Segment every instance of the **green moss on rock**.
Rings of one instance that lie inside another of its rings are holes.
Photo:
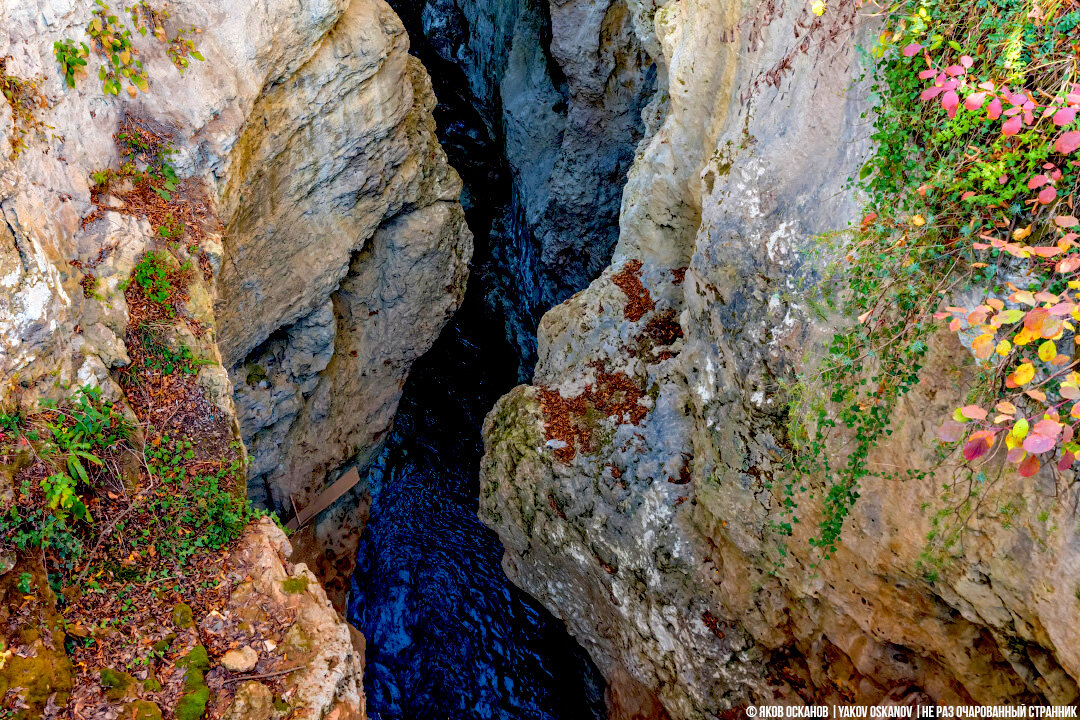
[[[201,687],[182,696],[177,703],[174,713],[176,720],[198,720],[204,716],[209,700],[209,696],[210,692],[208,686],[202,685]]]
[[[126,719],[135,720],[162,720],[162,713],[159,707],[155,703],[144,700],[136,700],[126,705],[121,717]]]
[[[305,575],[299,575],[299,576],[287,578],[282,584],[284,592],[298,594],[306,591],[308,587],[308,577]]]
[[[188,628],[194,626],[194,621],[192,608],[185,603],[177,603],[172,610],[172,621],[175,626],[182,628]]]
[[[136,681],[134,677],[128,673],[107,668],[100,670],[100,681],[102,686],[105,690],[105,698],[111,701],[117,701],[126,697],[130,694]]]

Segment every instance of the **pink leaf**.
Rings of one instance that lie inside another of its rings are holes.
[[[943,442],[951,443],[960,440],[964,433],[965,425],[966,424],[947,419],[937,431],[938,438]]]
[[[943,87],[934,87],[926,88],[920,95],[920,99],[924,101],[930,100],[934,98],[943,92]]]
[[[932,77],[937,74],[937,70],[934,68],[929,68],[920,72],[918,76],[919,78],[924,80]]]
[[[1062,134],[1055,143],[1054,148],[1056,152],[1063,154],[1069,154],[1076,150],[1080,145],[1080,131],[1070,131]]]
[[[965,68],[971,68],[973,65],[973,58],[967,55],[963,55],[960,59],[960,64]]]
[[[945,109],[950,119],[955,117],[959,104],[959,98],[957,94],[954,90],[949,90],[942,96],[942,105]]]
[[[1051,203],[1057,196],[1057,189],[1051,186],[1048,186],[1039,192],[1038,197],[1039,202],[1045,205]]]
[[[978,87],[989,92],[993,92],[995,89],[995,85],[993,82],[987,81],[979,84]]]
[[[1003,134],[1007,136],[1013,136],[1019,133],[1023,127],[1023,123],[1021,118],[1018,114],[1006,120],[1002,127]]]
[[[1049,182],[1049,178],[1043,174],[1038,174],[1029,179],[1027,185],[1028,189],[1036,189]]]
[[[964,107],[969,110],[976,110],[982,107],[985,101],[986,94],[981,92],[970,94],[964,101]]]
[[[1030,434],[1025,439],[1023,443],[1024,449],[1030,453],[1042,453],[1053,449],[1055,443],[1055,439],[1046,435]]]
[[[1060,471],[1064,471],[1070,468],[1076,462],[1076,456],[1072,453],[1068,451],[1065,451],[1057,464],[1057,469]]]
[[[1061,215],[1054,218],[1053,222],[1056,225],[1063,228],[1071,227],[1077,225],[1079,221],[1075,216],[1067,215]]]
[[[998,97],[994,97],[990,102],[988,106],[988,116],[990,120],[995,120],[999,118],[1002,112],[1002,105],[1000,100]]]
[[[963,416],[972,420],[984,420],[987,416],[987,410],[976,405],[969,405],[961,408],[960,411]]]
[[[949,76],[956,77],[962,75],[966,72],[964,68],[958,65],[953,64],[947,67],[945,71]]]
[[[903,48],[902,53],[905,57],[911,57],[918,53],[923,47],[921,44],[915,43],[911,43]]]
[[[1054,114],[1053,119],[1054,124],[1060,127],[1070,124],[1075,119],[1077,111],[1076,108],[1064,108],[1059,110]]]

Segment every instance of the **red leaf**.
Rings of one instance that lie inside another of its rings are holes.
[[[1044,418],[1036,423],[1031,430],[1033,434],[1046,436],[1052,438],[1056,438],[1062,431],[1062,425],[1058,422],[1054,420]]]
[[[911,43],[903,48],[902,52],[905,57],[911,57],[918,53],[923,47],[921,44],[915,43]]]
[[[1054,124],[1060,127],[1070,124],[1075,119],[1077,111],[1076,108],[1063,108],[1054,113],[1053,120]]]
[[[990,120],[995,120],[999,118],[1002,112],[1002,105],[1000,99],[995,96],[990,102],[988,106],[988,116]]]
[[[959,104],[959,98],[957,94],[954,90],[949,90],[942,96],[942,105],[947,112],[947,114],[950,119],[955,117]]]
[[[1020,475],[1024,477],[1030,477],[1036,474],[1040,468],[1040,463],[1037,457],[1030,455],[1020,463],[1018,470]]]
[[[919,78],[924,80],[933,77],[937,74],[937,70],[934,68],[929,68],[920,72],[918,76]]]
[[[1049,178],[1044,174],[1038,174],[1029,179],[1027,185],[1028,189],[1035,189],[1049,182]]]
[[[1057,189],[1051,186],[1047,186],[1040,191],[1038,195],[1038,200],[1043,204],[1050,204],[1057,196]]]
[[[1023,127],[1023,122],[1020,115],[1015,115],[1004,122],[1002,129],[1003,134],[1007,136],[1012,136],[1018,134]]]
[[[1065,450],[1057,465],[1057,469],[1060,471],[1064,471],[1071,467],[1075,463],[1076,457],[1073,453]]]
[[[943,92],[943,88],[935,86],[925,89],[920,95],[920,99],[924,101],[930,100],[934,98]]]
[[[968,440],[963,449],[964,458],[970,461],[986,455],[992,446],[994,438],[992,434],[986,431],[981,431],[973,434]]]
[[[1056,152],[1063,154],[1069,154],[1076,150],[1080,145],[1080,131],[1070,131],[1062,134],[1055,143],[1054,148]]]

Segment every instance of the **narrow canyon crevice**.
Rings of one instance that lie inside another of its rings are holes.
[[[439,102],[434,113],[443,149],[464,180],[462,202],[476,243],[464,302],[431,350],[412,367],[387,445],[365,480],[371,500],[350,598],[349,615],[369,640],[365,681],[371,711],[383,718],[491,717],[606,718],[612,694],[586,655],[567,634],[563,624],[506,579],[500,564],[503,550],[496,536],[479,523],[477,501],[482,419],[498,397],[530,374],[536,356],[535,333],[542,312],[585,286],[607,264],[618,233],[618,209],[624,177],[643,132],[641,110],[653,90],[655,69],[645,53],[634,44],[625,5],[613,3],[596,29],[596,66],[607,67],[606,81],[590,90],[579,85],[596,77],[566,74],[552,50],[551,23],[545,3],[393,3],[412,38],[412,49],[430,72]],[[632,685],[622,683],[623,699]]]

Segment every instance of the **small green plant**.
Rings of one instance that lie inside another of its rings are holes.
[[[109,7],[101,0],[95,0],[98,7],[93,10],[93,17],[85,29],[91,38],[93,48],[104,60],[98,71],[98,76],[102,83],[102,91],[106,94],[118,95],[127,80],[127,93],[134,98],[139,90],[148,91],[148,77],[141,61],[136,58],[137,52],[131,41],[131,30],[123,25],[120,16],[111,13]]]
[[[136,265],[133,272],[134,280],[143,291],[147,298],[156,303],[163,305],[168,304],[173,289],[168,277],[168,260],[163,252],[153,251],[144,255]]]
[[[90,51],[86,43],[81,43],[77,46],[73,40],[65,39],[54,43],[54,55],[61,68],[61,72],[68,87],[75,88],[76,84],[76,78],[86,74],[85,68]]]
[[[9,139],[12,147],[11,157],[15,159],[28,145],[27,136],[33,134],[43,138],[45,125],[37,118],[36,111],[40,108],[48,107],[48,102],[38,88],[39,80],[21,78],[9,73],[7,67],[10,57],[0,58],[0,91],[11,108],[12,118],[12,133]]]
[[[21,572],[16,583],[16,588],[21,594],[26,595],[32,594],[34,591],[33,577],[31,573],[27,572]]]
[[[160,42],[166,45],[166,53],[181,74],[189,67],[189,59],[204,60],[190,36],[201,31],[194,27],[179,29],[170,39],[164,27],[169,15],[166,9],[156,9],[143,0],[116,15],[103,0],[96,0],[93,16],[85,29],[91,40],[90,46],[67,39],[54,43],[54,52],[68,86],[74,89],[77,76],[83,74],[91,50],[103,60],[97,72],[104,94],[117,96],[123,88],[132,97],[149,90],[149,78],[133,42],[133,27],[141,37],[151,33]]]
[[[173,240],[178,238],[184,234],[184,227],[183,223],[175,219],[171,212],[159,227],[157,231],[158,235],[164,239],[169,240]],[[172,187],[175,189],[175,171],[173,171]],[[167,200],[170,198],[162,198]]]

